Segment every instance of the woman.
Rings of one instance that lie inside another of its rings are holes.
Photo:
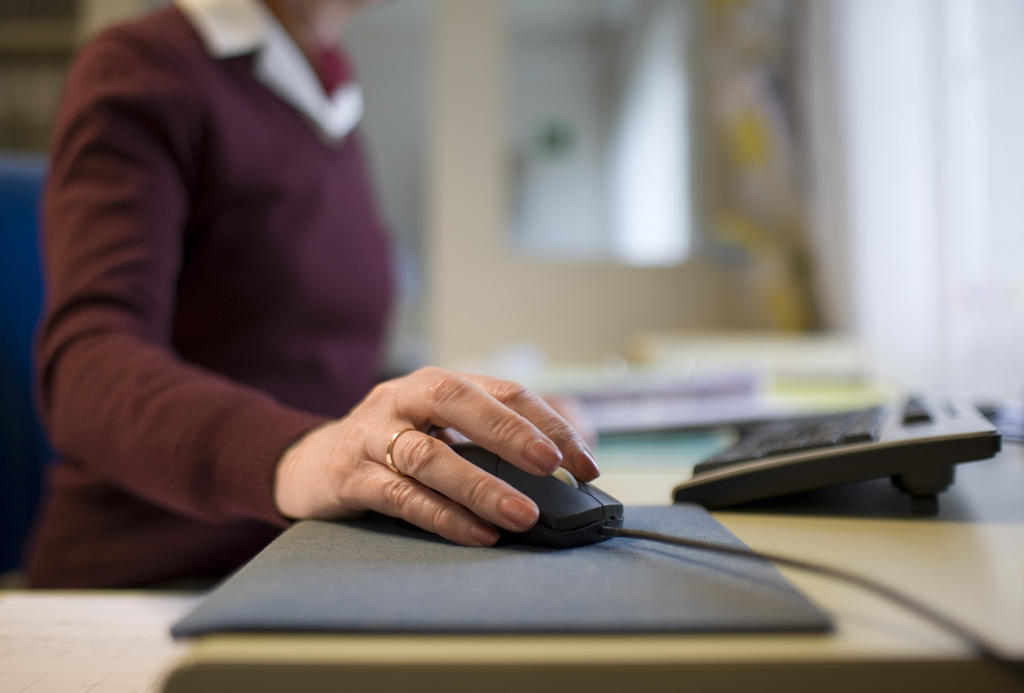
[[[511,382],[428,369],[375,386],[390,294],[389,252],[371,191],[358,130],[362,101],[339,55],[327,47],[367,0],[185,0],[136,22],[107,31],[82,51],[71,72],[56,128],[43,218],[49,301],[40,337],[40,387],[44,419],[62,460],[54,466],[28,564],[30,584],[42,587],[117,587],[221,576],[239,566],[294,518],[350,518],[369,510],[400,517],[463,545],[493,545],[499,528],[523,531],[537,520],[537,508],[529,499],[460,458],[443,441],[457,435],[468,437],[530,472],[546,475],[561,464],[585,481],[598,475],[592,456],[576,431],[536,395]]]

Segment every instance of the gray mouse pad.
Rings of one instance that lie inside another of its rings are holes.
[[[800,593],[769,563],[620,537],[588,546],[566,549],[507,546],[485,549],[460,547],[393,519],[376,516],[357,522],[302,521],[292,526],[244,567],[213,590],[203,602],[172,629],[176,638],[215,632],[266,631],[286,632],[463,633],[597,633],[823,631],[829,628],[828,617]],[[745,546],[700,506],[626,507],[626,527],[666,533],[731,546]]]

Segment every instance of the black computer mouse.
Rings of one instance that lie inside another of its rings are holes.
[[[592,485],[574,480],[561,480],[557,475],[536,476],[524,471],[474,443],[458,443],[452,446],[460,455],[509,484],[533,500],[541,511],[535,527],[521,533],[502,531],[502,543],[531,545],[558,548],[574,547],[603,541],[610,538],[602,534],[603,527],[622,527],[624,511],[622,503]]]

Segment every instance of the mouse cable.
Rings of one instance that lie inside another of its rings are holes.
[[[947,631],[968,645],[981,658],[1008,669],[1019,677],[1024,676],[1024,664],[1003,653],[995,646],[966,626],[912,597],[870,578],[842,569],[771,553],[754,551],[750,549],[725,546],[641,530],[605,526],[601,531],[605,536],[643,539],[696,549],[769,562],[846,582],[881,596]]]

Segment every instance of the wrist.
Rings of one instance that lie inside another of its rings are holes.
[[[286,448],[279,458],[275,467],[273,497],[276,509],[283,517],[294,520],[310,516],[313,505],[309,492],[309,484],[304,484],[303,480],[315,477],[308,471],[315,454],[314,450],[317,446],[317,441],[322,433],[332,422],[328,421],[309,430]]]

